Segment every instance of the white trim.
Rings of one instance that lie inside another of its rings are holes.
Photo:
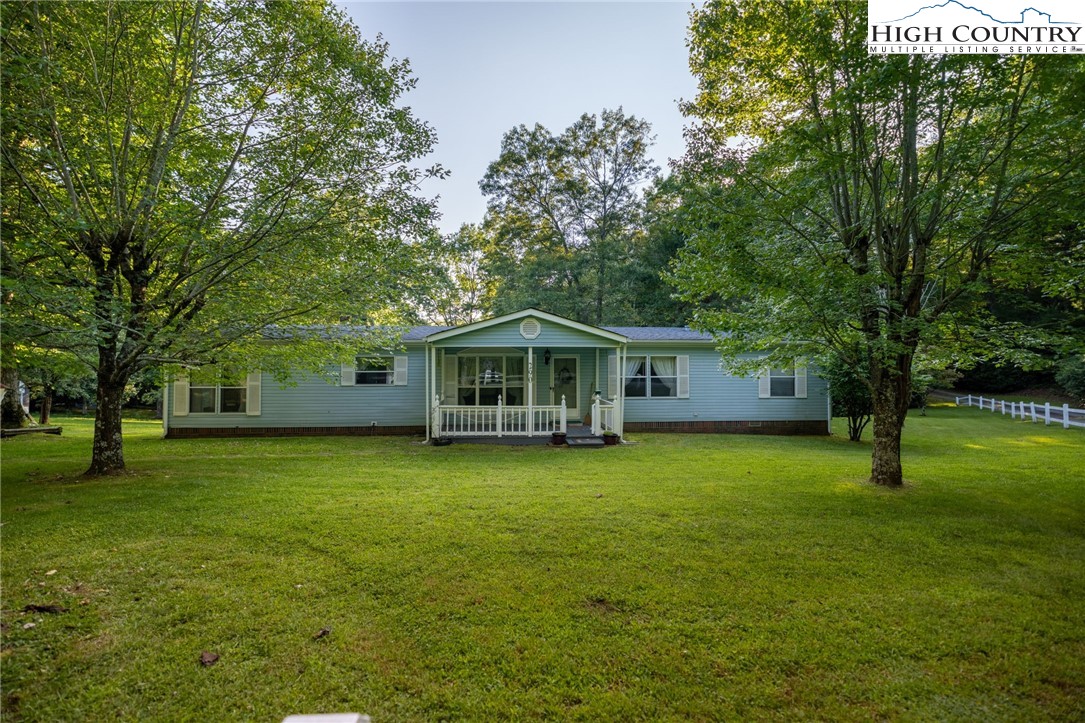
[[[409,359],[408,355],[395,355],[393,358],[393,377],[392,386],[406,386],[408,383],[408,375]]]
[[[179,374],[174,381],[174,408],[173,412],[174,416],[188,416],[190,407],[188,394],[189,388],[188,378],[186,374]]]
[[[618,396],[618,368],[619,364],[620,350],[616,350],[613,355],[608,353],[607,358],[607,381],[606,398],[612,401],[616,400]]]
[[[444,340],[466,333],[483,329],[506,322],[531,316],[556,324],[594,335],[615,342],[623,343],[628,340],[626,336],[552,314],[533,308],[523,310],[443,331],[432,334],[426,337],[426,341],[433,342]]]
[[[677,382],[676,397],[680,399],[687,399],[690,397],[689,360],[689,355],[676,355],[676,368]]]
[[[248,416],[261,416],[262,375],[260,371],[255,371],[248,374],[246,380],[246,409],[245,414]]]
[[[169,391],[171,383],[167,381],[163,386],[162,407],[163,412],[162,416],[163,424],[163,437],[168,436],[169,426],[170,409],[169,406]]]

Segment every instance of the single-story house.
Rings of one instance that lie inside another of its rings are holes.
[[[399,348],[382,355],[360,356],[355,363],[341,366],[336,385],[317,375],[301,375],[287,388],[256,371],[232,383],[181,376],[166,386],[163,418],[166,437],[329,434],[419,434],[431,439],[454,437],[545,436],[573,425],[585,425],[593,434],[650,431],[828,434],[830,410],[827,383],[801,365],[785,369],[768,369],[756,377],[728,374],[709,335],[686,328],[640,327],[595,327],[532,308],[457,327],[420,326],[406,331]]]

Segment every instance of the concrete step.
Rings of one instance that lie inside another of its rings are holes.
[[[588,436],[590,437],[568,437],[566,442],[569,447],[583,447],[588,448],[601,447],[605,446],[604,440],[600,437]]]

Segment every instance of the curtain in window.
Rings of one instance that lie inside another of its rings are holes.
[[[645,364],[646,362],[646,357],[640,356],[638,357],[627,357],[625,365],[625,396],[630,397],[642,397],[646,396],[647,385]]]
[[[651,356],[652,396],[675,396],[676,392],[677,372],[676,358],[671,356]]]

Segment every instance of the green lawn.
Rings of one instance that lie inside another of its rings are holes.
[[[226,719],[280,720],[286,713],[356,711],[386,720],[566,718],[595,719],[870,718],[1024,720],[1085,718],[1085,432],[1032,425],[967,409],[936,408],[909,421],[905,435],[906,489],[892,492],[866,484],[870,447],[835,438],[639,435],[636,446],[590,450],[458,445],[431,449],[405,437],[162,441],[154,422],[126,424],[128,477],[86,480],[76,477],[89,461],[90,424],[68,419],[63,437],[24,437],[2,442],[3,707],[5,720]],[[30,604],[65,606],[62,614],[21,612]],[[211,668],[198,664],[205,649],[222,656]]]

